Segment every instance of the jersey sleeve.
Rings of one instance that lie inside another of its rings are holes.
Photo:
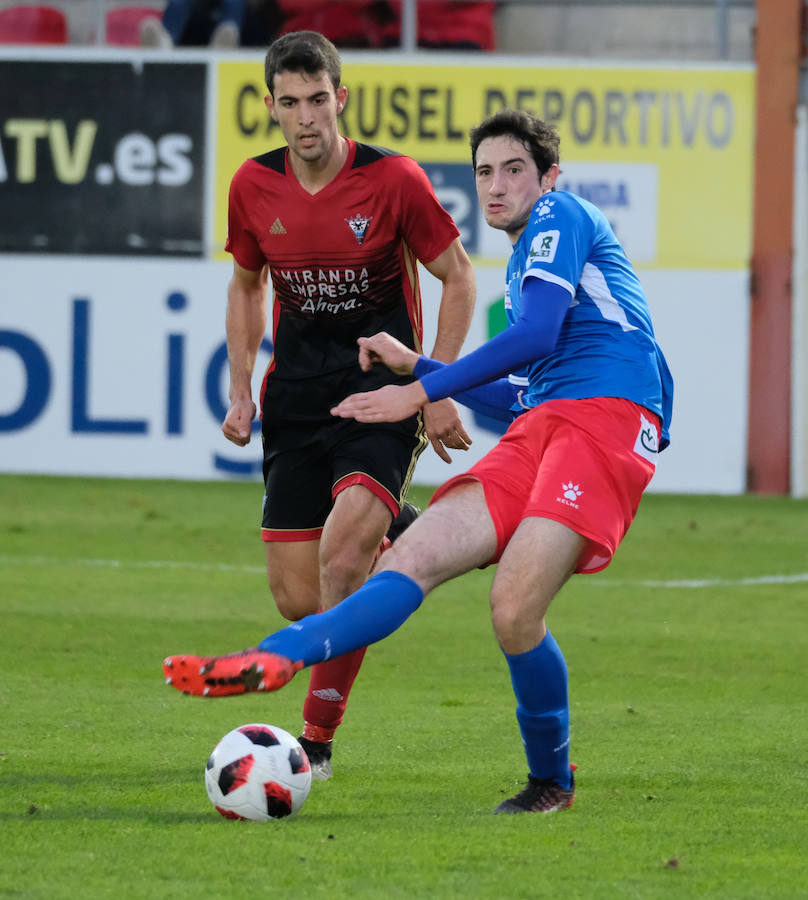
[[[470,353],[451,363],[427,373],[420,381],[430,401],[435,401],[470,389],[521,369],[525,365],[547,356],[554,349],[569,303],[567,293],[557,285],[533,283],[529,289],[517,321]]]
[[[249,194],[249,176],[244,164],[236,173],[231,181],[228,205],[228,232],[225,244],[225,250],[233,255],[235,262],[241,267],[251,271],[257,271],[264,266],[266,259],[251,229],[246,198]]]
[[[432,185],[425,172],[418,163],[408,157],[398,157],[397,161],[400,165],[400,175],[398,187],[398,202],[401,208],[402,233],[405,241],[422,263],[430,263],[448,248],[451,243],[459,236],[459,231],[453,220],[437,199]]]
[[[555,194],[550,193],[539,199],[528,226],[530,243],[524,271],[523,280],[533,277],[558,285],[574,296],[594,241],[594,225],[585,210],[571,195],[564,193]]]

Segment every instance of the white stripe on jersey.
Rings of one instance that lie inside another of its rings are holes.
[[[611,294],[607,283],[601,271],[588,261],[583,268],[580,282],[580,286],[584,289],[600,311],[604,319],[618,323],[624,332],[637,330],[637,327],[629,324],[624,310]]]
[[[575,287],[568,281],[555,274],[548,272],[542,268],[532,267],[523,275],[522,283],[530,276],[539,278],[559,286],[566,290],[574,299],[575,291]]]

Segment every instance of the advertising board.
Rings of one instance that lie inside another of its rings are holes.
[[[224,310],[231,261],[224,251],[227,191],[233,172],[245,160],[282,142],[266,113],[260,54],[229,56],[104,55],[93,61],[40,54],[35,61],[0,53],[0,324],[0,471],[189,478],[259,477],[260,442],[237,449],[219,433],[228,399]],[[652,490],[734,493],[744,490],[749,318],[748,265],[751,216],[754,73],[749,67],[659,68],[581,64],[507,65],[500,59],[474,57],[474,63],[347,57],[343,73],[351,94],[343,118],[344,132],[359,140],[391,146],[421,161],[443,203],[454,216],[477,269],[478,305],[465,349],[472,350],[501,327],[502,279],[510,244],[481,220],[468,153],[468,129],[505,103],[520,106],[556,122],[563,141],[561,186],[587,197],[604,210],[641,274],[658,334],[677,383],[671,448],[663,456]],[[421,458],[414,480],[433,485],[474,462],[498,439],[496,427],[465,412],[474,447],[448,467],[428,450]],[[422,272],[426,347],[434,338],[440,285]],[[257,366],[254,395],[272,344],[267,335]]]
[[[0,201],[7,214],[0,217],[0,252],[197,257],[203,255],[206,66],[200,63],[177,66],[168,62],[23,60],[0,59]]]
[[[595,202],[606,214],[636,265],[657,268],[744,268],[749,259],[752,184],[753,73],[750,69],[709,68],[689,69],[559,64],[516,66],[491,61],[470,65],[353,61],[342,68],[349,93],[341,124],[343,133],[361,142],[384,145],[414,157],[426,168],[440,198],[456,218],[469,253],[486,258],[507,256],[507,242],[483,224],[478,211],[469,150],[469,130],[504,105],[525,109],[556,125],[561,138],[561,189],[569,189]],[[280,129],[269,119],[263,99],[267,92],[260,61],[224,60],[218,64],[216,151],[215,247],[224,247],[227,190],[234,171],[246,159],[283,144]]]

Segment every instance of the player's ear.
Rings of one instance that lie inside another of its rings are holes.
[[[348,96],[348,88],[344,85],[340,85],[336,92],[336,105],[337,115],[341,114],[347,102]]]
[[[557,179],[560,173],[560,169],[558,165],[553,163],[541,177],[540,184],[543,193],[553,190]]]
[[[271,94],[267,94],[264,98],[265,104],[272,118],[277,122],[277,116],[275,110],[274,99]]]

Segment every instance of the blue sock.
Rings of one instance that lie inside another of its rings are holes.
[[[571,776],[569,761],[569,712],[567,667],[560,649],[548,630],[542,642],[530,651],[514,655],[504,654],[509,666],[513,688],[517,701],[516,713],[523,741],[530,774],[538,778],[551,778],[565,788],[570,788]]]
[[[368,579],[361,588],[331,609],[315,615],[311,615],[267,637],[258,645],[261,650],[278,654],[293,660],[303,660],[306,667],[379,641],[400,627],[420,605],[424,595],[417,583],[405,575],[394,571],[384,571]]]

